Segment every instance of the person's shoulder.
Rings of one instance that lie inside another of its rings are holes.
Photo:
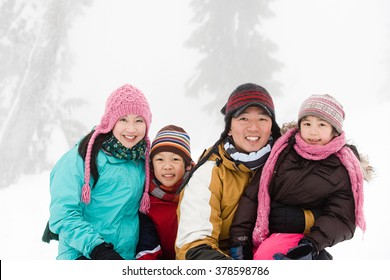
[[[349,148],[351,150],[358,160],[362,170],[364,179],[365,181],[370,182],[375,176],[375,172],[374,168],[370,163],[368,156],[359,152],[357,147],[355,145],[351,144],[346,144],[345,146]]]
[[[349,148],[360,161],[360,155],[358,149],[355,145],[351,144],[346,144],[345,146]]]
[[[82,157],[79,155],[78,150],[78,146],[75,146],[69,150],[63,155],[61,157],[55,164],[50,173],[50,177],[52,178],[55,176],[64,176],[70,172],[76,174],[80,174],[78,173],[82,172],[84,166]]]

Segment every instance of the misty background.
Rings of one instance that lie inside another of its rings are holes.
[[[364,154],[368,155],[377,175],[373,181],[365,186],[366,203],[365,209],[368,228],[364,237],[358,230],[353,240],[341,243],[330,250],[336,258],[389,259],[390,246],[385,237],[389,228],[389,160],[390,152],[388,142],[390,134],[387,124],[390,118],[390,2],[385,0],[211,0],[147,0],[143,1],[127,0],[0,0],[0,218],[3,225],[0,231],[0,237],[8,246],[0,252],[0,258],[20,258],[55,259],[56,243],[46,244],[41,242],[40,238],[49,215],[49,172],[57,160],[100,121],[108,95],[123,84],[130,83],[143,91],[149,101],[153,115],[149,138],[153,139],[158,130],[169,123],[181,126],[190,134],[192,153],[194,160],[218,139],[224,124],[220,110],[235,87],[246,82],[254,82],[264,86],[274,98],[278,124],[295,120],[302,101],[313,93],[330,93],[343,104],[346,114],[344,126],[347,138]]]

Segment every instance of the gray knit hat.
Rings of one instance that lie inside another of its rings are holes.
[[[303,117],[309,116],[315,116],[324,120],[331,124],[335,128],[340,135],[343,130],[343,122],[345,118],[345,114],[342,105],[332,96],[328,94],[315,94],[312,95],[304,101],[300,108],[298,116],[298,124],[300,123]]]

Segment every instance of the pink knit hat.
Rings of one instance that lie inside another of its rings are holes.
[[[96,137],[100,134],[104,134],[110,132],[114,127],[117,121],[123,116],[132,114],[141,116],[145,120],[146,126],[145,140],[147,144],[145,159],[145,172],[146,176],[143,196],[141,202],[140,210],[143,212],[147,211],[150,205],[148,193],[149,183],[149,160],[150,141],[148,136],[148,132],[151,124],[152,116],[149,105],[147,100],[141,91],[133,86],[128,84],[126,84],[111,93],[111,94],[107,100],[106,105],[105,112],[101,120],[100,124],[95,127],[95,130],[90,139],[88,145],[85,160],[85,165],[84,184],[82,190],[82,201],[88,204],[90,201],[90,167],[91,153]]]

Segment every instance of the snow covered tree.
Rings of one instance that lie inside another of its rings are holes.
[[[77,1],[65,0],[22,0],[18,1],[8,0],[3,0],[0,6],[0,145],[0,188],[7,186],[15,181],[21,174],[43,170],[46,166],[46,151],[50,134],[54,126],[60,126],[67,137],[74,137],[74,131],[82,129],[82,125],[76,121],[69,119],[69,113],[65,112],[73,107],[71,105],[81,106],[82,100],[65,100],[58,84],[66,79],[72,62],[67,43],[67,33],[75,16],[81,13],[83,8],[89,4],[90,0]]]
[[[280,84],[273,80],[273,74],[283,66],[270,55],[277,49],[275,45],[261,34],[261,20],[273,15],[268,6],[271,1],[267,0],[192,0],[191,5],[194,10],[194,16],[192,22],[198,26],[186,43],[188,47],[196,49],[202,56],[195,73],[186,83],[186,95],[196,97],[203,93],[215,97],[205,108],[213,111],[221,105],[221,100],[225,101],[233,89],[244,82],[254,82],[263,86],[274,96],[280,94]]]

